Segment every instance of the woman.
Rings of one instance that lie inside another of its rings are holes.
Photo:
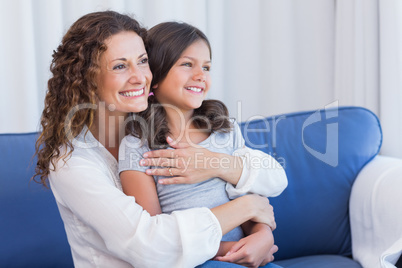
[[[152,77],[147,61],[147,55],[143,42],[146,32],[133,18],[111,11],[87,14],[76,21],[64,36],[60,45],[54,53],[51,67],[52,77],[49,81],[44,110],[41,119],[42,132],[37,142],[37,150],[38,160],[36,174],[45,186],[48,178],[62,218],[76,267],[193,267],[212,257],[217,251],[222,234],[248,220],[275,225],[271,206],[266,199],[255,195],[248,195],[212,209],[200,208],[152,217],[135,202],[134,198],[126,196],[122,191],[117,172],[117,157],[119,144],[125,133],[126,118],[129,112],[140,112],[146,108],[149,88]]]

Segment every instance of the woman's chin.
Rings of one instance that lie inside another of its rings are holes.
[[[144,102],[144,103],[133,105],[130,110],[130,112],[137,113],[141,112],[147,109],[148,105],[148,102]]]

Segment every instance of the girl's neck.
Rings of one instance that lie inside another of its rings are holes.
[[[187,111],[185,112],[177,110],[169,109],[169,108],[165,110],[166,112],[166,120],[167,120],[170,133],[172,139],[182,144],[187,144],[191,146],[199,143],[209,137],[210,133],[206,133],[200,129],[196,128],[193,121],[193,116],[194,110]]]
[[[192,120],[192,116],[194,112],[194,110],[187,111],[183,111],[170,108],[165,108],[166,114],[166,119],[168,123],[169,129],[171,133],[174,137],[176,137],[180,136],[183,131],[187,131],[188,129],[193,127]]]

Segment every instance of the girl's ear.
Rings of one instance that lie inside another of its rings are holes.
[[[157,89],[158,88],[158,84],[156,84],[151,88],[153,89]]]

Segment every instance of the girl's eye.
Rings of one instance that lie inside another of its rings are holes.
[[[117,71],[122,70],[126,68],[126,65],[124,64],[119,64],[113,67],[114,72],[115,71]]]
[[[188,62],[184,63],[183,62],[182,66],[192,67],[192,64]]]
[[[204,66],[203,69],[205,71],[210,71],[210,68],[212,67],[208,66]]]

